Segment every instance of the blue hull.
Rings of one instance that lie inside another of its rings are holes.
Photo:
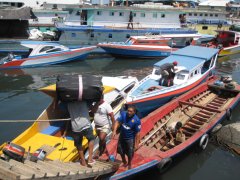
[[[183,94],[188,91],[189,91],[189,89],[181,93],[175,93],[177,94],[167,96],[163,98],[158,98],[150,100],[148,100],[141,102],[133,102],[129,103],[135,105],[138,111],[138,116],[141,118],[146,116],[153,111],[169,102],[170,101],[174,98]],[[206,82],[207,78],[205,78],[199,83],[195,86],[195,87],[204,82]]]
[[[139,50],[125,49],[121,49],[106,47],[102,47],[106,52],[114,56],[130,57],[143,58],[152,58],[165,57],[170,55],[172,53],[168,52],[165,52],[149,50]]]

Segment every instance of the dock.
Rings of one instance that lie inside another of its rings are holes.
[[[98,161],[91,167],[81,166],[79,162],[69,162],[65,163],[58,160],[54,161],[46,161],[48,160],[42,161],[38,160],[37,162],[33,162],[29,160],[25,160],[24,163],[16,161],[12,159],[8,161],[3,161],[5,160],[0,159],[0,179],[4,180],[29,179],[59,179],[63,180],[68,179],[68,180],[79,179],[96,179],[102,176],[109,175],[115,172],[118,168],[118,164],[114,162],[108,162]]]

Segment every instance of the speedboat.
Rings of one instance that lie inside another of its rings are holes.
[[[97,45],[113,56],[129,57],[142,58],[156,58],[169,56],[171,53],[179,49],[187,46],[193,44],[191,45],[197,44],[200,40],[202,41],[207,38],[211,37],[210,35],[206,36],[207,35],[193,34],[168,34],[164,35],[153,35],[137,36],[133,36],[129,38],[126,42],[118,42],[100,43]]]
[[[67,132],[66,139],[61,137],[63,133],[66,128],[66,120],[69,120],[69,116],[64,105],[60,103],[61,104],[56,105],[56,84],[39,89],[43,92],[53,98],[51,103],[41,114],[31,126],[18,136],[14,139],[11,142],[27,150],[29,149],[29,153],[34,153],[38,149],[43,149],[46,153],[46,158],[50,160],[59,160],[63,162],[70,162],[78,160],[78,153],[71,136],[71,132]],[[129,91],[133,88],[137,81],[137,79],[133,77],[103,77],[102,81],[104,88],[104,100],[111,104],[116,119],[119,115],[120,109],[125,102],[126,96]],[[87,147],[87,140],[88,139],[84,138],[83,143],[83,148],[86,149]],[[1,150],[6,144],[4,143],[0,148],[0,155],[3,155]],[[66,150],[62,150],[64,146]]]
[[[218,49],[196,46],[188,46],[174,52],[168,57],[154,64],[154,67],[152,73],[140,81],[138,85],[133,88],[128,95],[127,100],[127,104],[131,104],[135,105],[139,112],[139,116],[145,117],[147,114],[168,102],[174,98],[186,92],[204,82],[214,75],[214,71],[216,64],[218,54],[219,50]],[[167,63],[172,63],[176,60],[178,63],[175,73],[172,86],[167,86],[159,85],[159,80],[162,76],[160,72],[161,72],[161,66]],[[157,88],[151,88],[153,87],[159,87]]]
[[[7,57],[1,59],[0,62],[0,69],[15,68],[23,68],[34,67],[43,66],[68,62],[77,60],[81,60],[85,59],[92,50],[96,48],[96,46],[85,47],[83,48],[69,49],[68,47],[61,45],[57,43],[33,41],[23,41],[22,40],[21,45],[26,47],[30,50],[29,51],[28,53],[20,56],[17,56],[11,53],[9,53]]]
[[[230,83],[231,86],[213,78],[213,79],[198,86],[154,111],[141,120],[141,128],[140,136],[141,140],[138,148],[135,152],[132,162],[132,169],[127,170],[122,165],[118,170],[110,179],[112,180],[132,178],[134,175],[139,174],[152,168],[157,168],[162,175],[170,166],[176,156],[181,154],[187,149],[194,145],[200,152],[207,147],[209,140],[209,134],[214,127],[225,119],[231,120],[232,110],[238,103],[240,99],[240,86],[234,82]],[[181,136],[174,133],[172,143],[166,133],[166,129],[176,122],[181,122]],[[108,152],[114,156],[116,162],[122,161],[120,155],[115,155],[116,149],[117,140],[112,140],[107,146]],[[108,156],[104,155],[101,159],[106,160]]]

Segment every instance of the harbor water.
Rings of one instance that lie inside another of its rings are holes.
[[[91,74],[107,76],[136,76],[139,80],[151,72],[153,65],[159,60],[140,59],[117,59],[110,57],[104,58],[88,59],[84,61],[39,68],[30,68],[19,70],[12,70],[0,71],[0,120],[35,120],[48,105],[51,101],[51,98],[37,90],[40,88],[55,83],[57,75],[62,74]],[[191,148],[174,160],[172,167],[165,173],[161,175],[155,170],[149,171],[136,178],[167,180],[177,179],[182,180],[188,179],[195,180],[211,179],[212,180],[236,180],[240,179],[240,157],[235,154],[212,143],[210,143],[204,151],[200,152],[196,151],[194,147]],[[232,74],[233,79],[239,83],[240,83],[240,56],[233,56],[219,59],[216,71],[217,74]],[[30,123],[0,123],[0,144],[1,144],[14,138],[32,124]],[[240,104],[233,110],[233,118],[232,122],[240,121]]]

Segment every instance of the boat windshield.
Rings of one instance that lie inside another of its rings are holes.
[[[134,41],[132,39],[128,39],[125,43],[125,44],[130,45],[132,45]]]

